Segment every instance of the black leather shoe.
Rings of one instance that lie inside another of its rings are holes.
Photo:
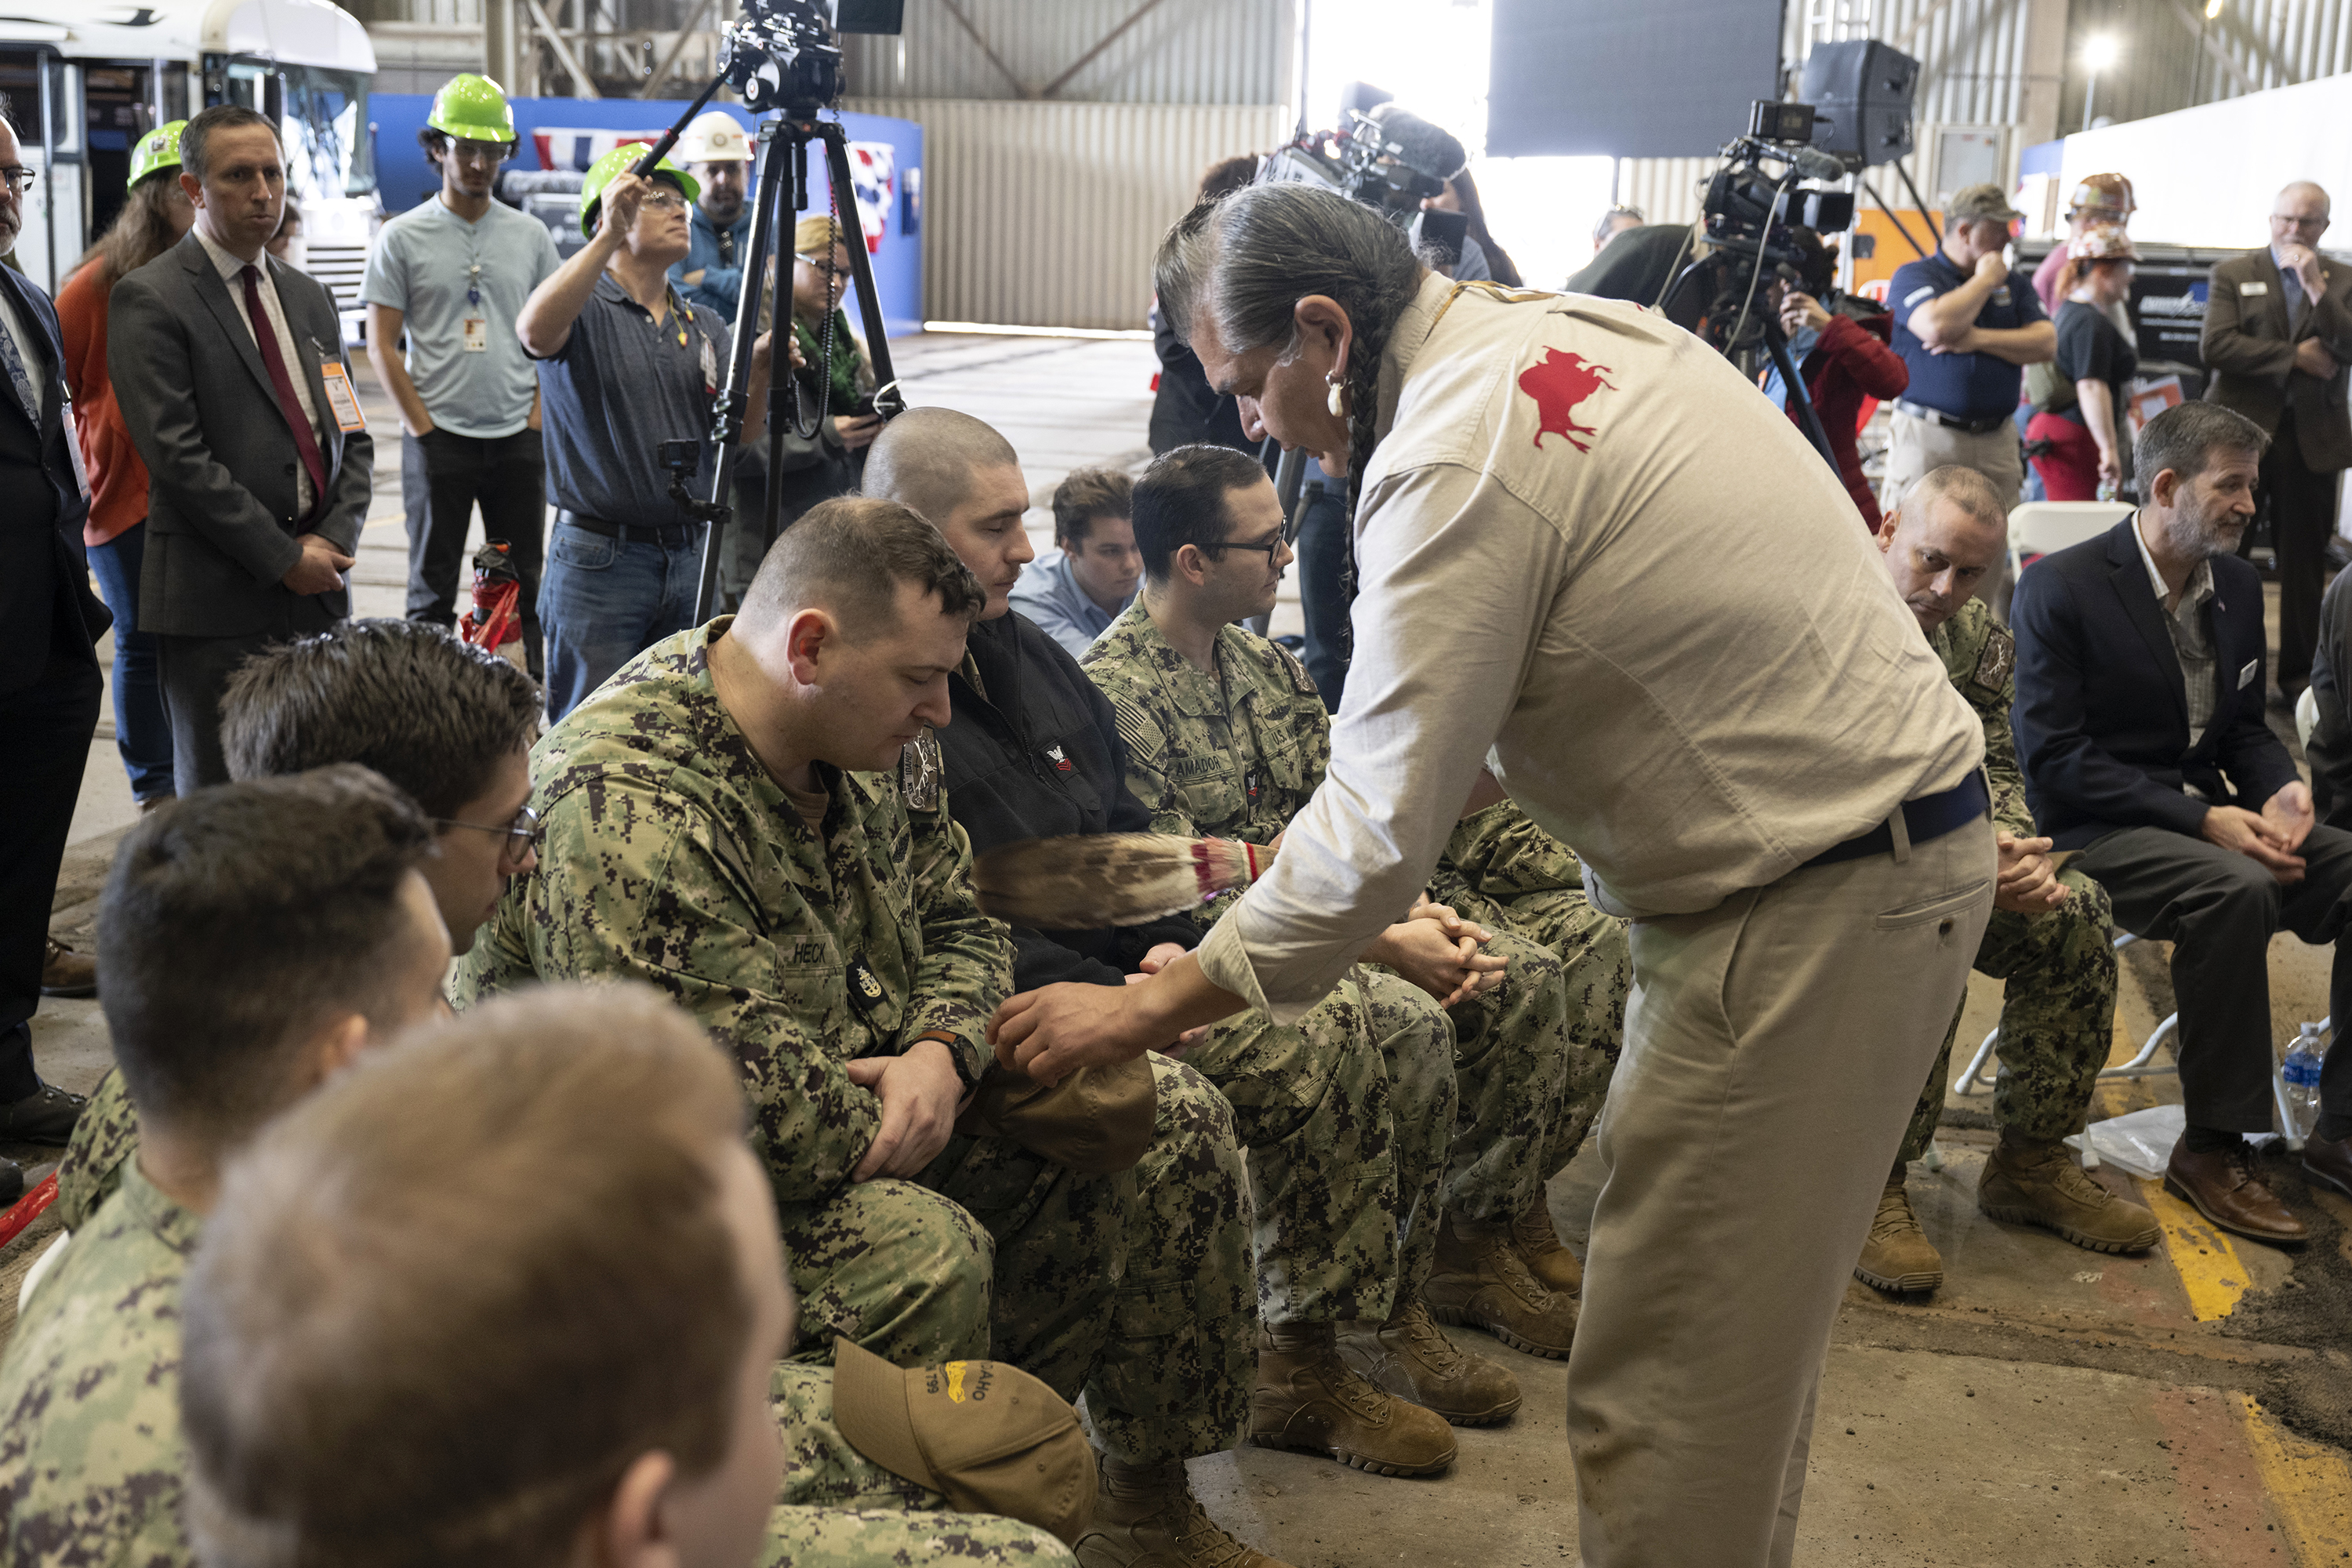
[[[14,1161],[0,1157],[0,1207],[11,1206],[22,1196],[24,1186],[22,1168]]]
[[[21,1142],[62,1146],[68,1142],[72,1130],[88,1100],[84,1096],[73,1094],[44,1082],[37,1093],[0,1108],[0,1142]]]
[[[2352,1138],[2326,1142],[2315,1137],[2306,1140],[2302,1162],[2305,1173],[2311,1180],[2327,1185],[2348,1196],[2352,1196]]]

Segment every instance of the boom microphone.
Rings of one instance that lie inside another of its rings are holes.
[[[1802,178],[1828,182],[1842,180],[1848,173],[1843,163],[1835,156],[1812,147],[1795,146],[1780,153]]]
[[[1407,167],[1432,179],[1444,182],[1462,173],[1468,162],[1462,143],[1453,135],[1391,101],[1373,109],[1366,117],[1379,127],[1385,151]]]

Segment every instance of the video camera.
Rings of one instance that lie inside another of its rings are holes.
[[[1811,105],[1760,100],[1752,106],[1749,132],[1725,147],[1726,164],[1712,178],[1702,205],[1706,240],[1719,248],[1792,265],[1801,260],[1787,232],[1796,225],[1824,234],[1842,233],[1854,222],[1854,195],[1796,183],[1803,179],[1828,181],[1843,179],[1847,172],[1838,158],[1813,147],[1816,110]],[[1785,171],[1776,177],[1766,171],[1766,161],[1780,163]]]
[[[1468,224],[1465,214],[1422,210],[1422,201],[1444,194],[1451,179],[1466,168],[1467,156],[1460,142],[1445,131],[1400,107],[1380,89],[1356,82],[1344,94],[1341,128],[1306,134],[1263,158],[1255,183],[1300,182],[1322,185],[1381,212],[1406,231],[1417,252],[1433,255],[1448,266],[1459,259]]]
[[[721,79],[740,94],[746,108],[755,114],[781,109],[788,117],[810,119],[841,95],[843,56],[825,12],[811,0],[750,0],[741,16],[722,29],[717,61]]]

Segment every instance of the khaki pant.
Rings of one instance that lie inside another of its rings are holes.
[[[1630,929],[1635,978],[1623,1049],[1594,1139],[1604,1173],[1586,1262],[1584,1306],[1569,1365],[1568,1426],[1581,1504],[1580,1542],[1585,1568],[1780,1568],[1790,1563],[1816,1388],[1835,1314],[1924,1076],[1935,1058],[1990,915],[1996,858],[1991,832],[1982,819],[1917,847],[1798,871],[1699,913],[1637,921]]]
[[[2017,505],[2026,470],[2019,432],[2009,420],[1989,433],[1969,434],[1895,410],[1890,413],[1890,441],[1881,495],[1882,510],[1893,510],[1912,484],[1933,468],[1954,464],[1976,470],[1994,485],[2007,509]],[[2013,582],[2005,553],[1997,573],[1989,574],[1978,590],[2005,626]]]

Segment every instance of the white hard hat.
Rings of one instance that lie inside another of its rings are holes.
[[[750,162],[752,157],[749,138],[738,121],[724,110],[711,109],[693,121],[680,138],[676,151],[681,163]]]

